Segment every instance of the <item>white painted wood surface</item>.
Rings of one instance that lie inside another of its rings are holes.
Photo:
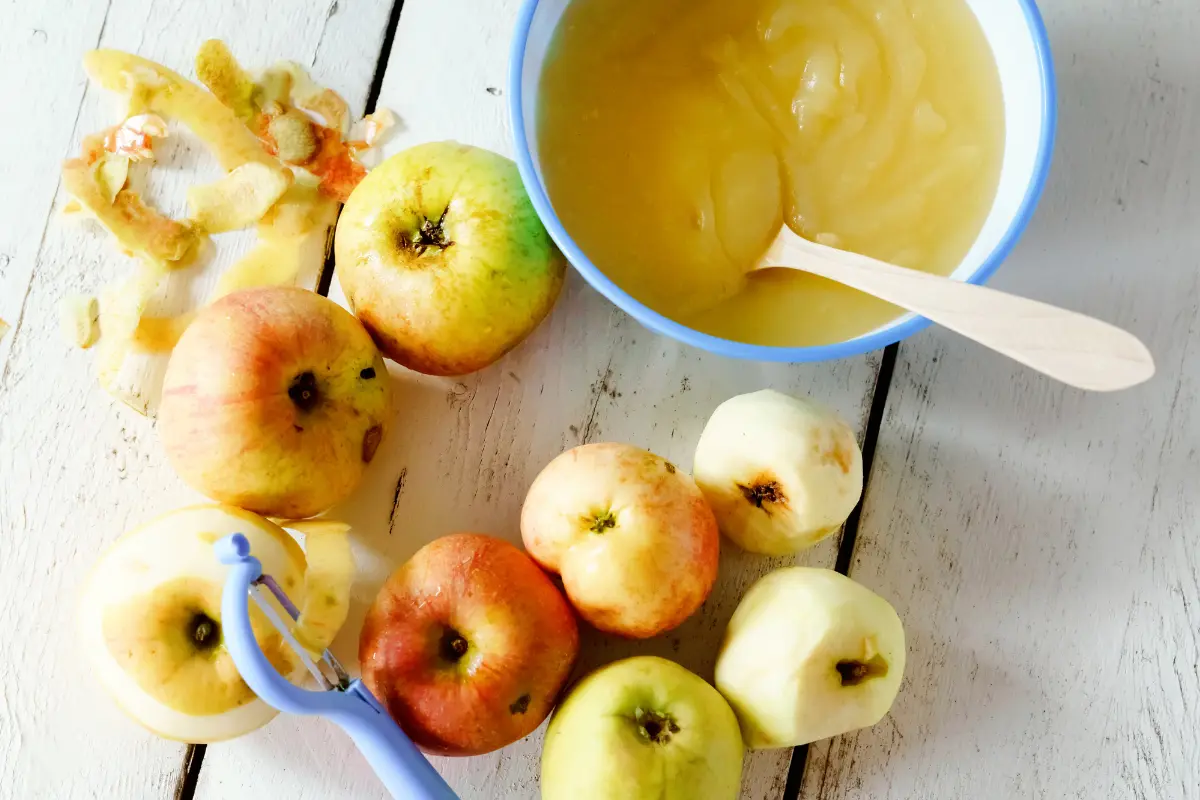
[[[994,285],[1100,315],[1141,335],[1159,361],[1159,375],[1146,386],[1108,397],[1066,390],[939,331],[901,344],[850,575],[893,599],[907,624],[910,646],[906,680],[890,719],[873,729],[812,748],[802,797],[925,800],[937,798],[1200,798],[1200,332],[1200,55],[1200,6],[1191,1],[1075,0],[1045,5],[1061,86],[1061,133],[1048,194],[1029,234],[996,278]]]
[[[702,427],[717,404],[735,394],[767,387],[811,395],[832,405],[864,431],[879,357],[808,366],[764,366],[725,360],[672,343],[641,328],[572,275],[554,314],[523,347],[487,370],[462,380],[431,379],[394,369],[401,419],[357,494],[329,515],[354,523],[359,571],[350,618],[333,649],[340,660],[355,663],[359,623],[384,578],[423,544],[448,533],[470,529],[519,541],[519,507],[533,478],[558,452],[585,441],[627,441],[652,450],[688,468]],[[386,154],[420,142],[449,138],[512,154],[505,92],[510,34],[519,2],[510,0],[482,5],[472,0],[406,0],[378,103],[399,115],[403,129],[385,147]],[[339,730],[321,721],[281,719],[239,742],[208,747],[196,796],[204,798],[279,795],[314,800],[331,796],[384,797],[383,789]],[[718,583],[708,603],[680,629],[644,644],[621,643],[586,632],[581,670],[634,653],[655,653],[676,660],[710,680],[723,627],[749,583],[782,562],[740,553],[725,543]],[[543,728],[527,739],[488,756],[434,760],[462,798],[536,798]],[[745,797],[775,800],[783,795],[791,750],[749,756],[743,782]],[[836,539],[806,554],[803,564],[834,566]]]
[[[170,472],[149,420],[114,402],[95,382],[91,354],[69,348],[59,334],[57,300],[67,292],[91,292],[128,271],[132,263],[94,228],[58,215],[66,199],[58,188],[60,161],[77,153],[81,136],[119,121],[120,103],[99,88],[87,86],[80,59],[85,50],[100,46],[134,51],[189,75],[196,48],[208,37],[223,38],[247,66],[261,67],[281,57],[297,60],[344,93],[354,109],[363,109],[391,2],[380,0],[292,0],[286,3],[190,2],[183,0],[114,0],[110,2],[45,2],[0,4],[0,101],[5,123],[0,130],[0,219],[0,315],[14,324],[0,350],[0,623],[12,633],[0,657],[0,798],[146,798],[170,796],[180,771],[184,747],[152,736],[125,719],[90,678],[73,636],[77,587],[99,550],[130,526],[198,498]],[[173,163],[190,168],[156,172],[154,191],[168,214],[183,212],[183,186],[215,171],[194,140],[179,139],[165,150]],[[208,266],[193,288],[204,293],[220,269],[248,246],[254,236],[222,237],[220,258]]]
[[[894,601],[910,631],[909,673],[894,713],[875,729],[812,746],[802,798],[1200,797],[1200,562],[1195,358],[1200,248],[1200,65],[1195,52],[1200,10],[1192,0],[1071,0],[1046,6],[1060,74],[1062,126],[1055,170],[1039,218],[994,285],[1102,316],[1144,337],[1160,364],[1160,377],[1129,394],[1086,396],[1066,390],[944,332],[926,332],[901,346],[851,575]],[[90,681],[71,640],[74,592],[98,550],[130,525],[195,499],[167,468],[150,421],[116,404],[94,384],[90,355],[69,349],[58,335],[57,299],[68,291],[91,291],[126,271],[128,263],[95,231],[59,218],[58,163],[77,150],[79,136],[113,121],[114,100],[86,87],[78,56],[97,44],[140,52],[187,74],[197,45],[207,37],[223,37],[249,67],[287,56],[307,64],[361,111],[391,5],[384,0],[295,0],[285,3],[114,0],[110,5],[49,0],[0,8],[0,108],[27,110],[24,124],[1,128],[0,316],[15,324],[0,351],[0,624],[14,633],[0,658],[0,798],[167,796],[178,778],[183,747],[155,739],[124,719]],[[879,356],[823,365],[763,366],[718,359],[655,337],[615,310],[573,276],[556,312],[526,345],[489,370],[462,380],[429,379],[394,370],[404,418],[355,497],[334,513],[353,521],[360,567],[351,620],[334,649],[353,662],[358,622],[386,574],[424,543],[444,533],[471,528],[517,539],[517,512],[531,479],[554,454],[581,441],[630,440],[686,465],[711,408],[734,393],[770,386],[823,399],[864,429]],[[406,0],[379,104],[400,114],[404,127],[386,149],[448,137],[509,153],[504,87],[515,0]],[[324,722],[281,717],[253,736],[208,748],[197,791],[200,798],[383,797],[383,790],[340,732]],[[641,647],[585,635],[584,667],[645,648],[711,677],[717,637],[751,580],[779,564],[726,549],[716,592],[700,613],[679,630]],[[541,731],[494,755],[436,762],[465,798],[535,798]],[[748,757],[743,796],[771,800],[782,796],[790,752]],[[169,212],[182,209],[182,186],[198,174],[180,172],[157,188]],[[836,542],[807,553],[804,563],[833,566]]]

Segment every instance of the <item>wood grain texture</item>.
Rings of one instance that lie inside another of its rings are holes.
[[[1135,390],[1110,396],[1086,395],[1061,387],[940,331],[902,343],[850,575],[894,601],[910,635],[907,677],[892,715],[875,728],[812,747],[802,796],[825,800],[965,797],[1200,798],[1200,414],[1198,410],[1200,327],[1200,228],[1200,72],[1194,43],[1200,31],[1200,6],[1190,2],[1080,0],[1044,5],[1061,81],[1061,132],[1049,192],[1028,235],[995,280],[997,286],[1103,317],[1142,336],[1160,364],[1158,378]]]
[[[374,0],[309,0],[248,6],[232,1],[195,3],[172,0],[114,0],[110,3],[8,3],[2,13],[6,35],[0,38],[0,83],[6,124],[0,132],[0,172],[7,188],[0,200],[0,315],[15,324],[0,349],[0,623],[14,633],[0,655],[0,797],[168,797],[177,779],[184,747],[152,736],[125,719],[90,678],[82,654],[74,646],[75,605],[79,583],[102,547],[133,525],[198,498],[178,481],[164,460],[151,421],[116,403],[95,384],[91,354],[70,348],[60,337],[57,305],[68,292],[91,292],[128,271],[131,265],[96,229],[58,215],[65,200],[58,188],[60,161],[78,152],[80,136],[118,121],[121,104],[100,89],[87,86],[80,59],[85,50],[99,46],[131,50],[189,75],[197,46],[208,37],[224,38],[248,66],[260,67],[282,57],[300,61],[347,96],[353,107],[362,109],[390,4]],[[216,171],[199,156],[199,146],[180,137],[163,153],[180,169],[155,175],[154,193],[169,214],[183,211],[183,186]],[[253,236],[231,239],[221,259],[231,259]],[[209,271],[196,285],[216,279]]]
[[[582,442],[624,441],[648,448],[689,469],[696,440],[714,407],[732,395],[768,387],[813,396],[837,409],[863,431],[879,358],[861,358],[825,365],[765,366],[712,357],[649,333],[613,307],[573,273],[554,313],[527,343],[494,366],[464,379],[434,379],[393,368],[400,408],[396,434],[384,444],[359,492],[329,515],[354,523],[358,569],[350,617],[333,650],[347,665],[356,663],[358,630],[366,609],[386,576],[427,541],[452,532],[470,530],[502,536],[519,544],[518,511],[533,477],[559,452]],[[510,34],[518,0],[481,4],[467,0],[406,0],[378,104],[398,113],[403,128],[385,149],[390,153],[420,142],[450,138],[511,154],[504,90]],[[341,732],[325,722],[282,718],[234,744],[209,746],[196,795],[205,798],[277,795],[314,800],[332,796],[385,797],[381,786]],[[655,653],[675,660],[710,680],[721,635],[742,593],[753,580],[785,562],[751,556],[724,542],[718,585],[708,603],[678,630],[643,644],[618,642],[585,630],[581,670],[634,653]],[[435,759],[436,765],[464,798],[536,798],[543,727],[535,734],[494,754],[468,759]],[[753,754],[746,762],[743,797],[777,800],[783,793],[791,750]],[[803,563],[833,566],[837,540],[829,540],[805,555]]]

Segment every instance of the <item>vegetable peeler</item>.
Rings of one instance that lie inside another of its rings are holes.
[[[246,684],[269,706],[291,714],[324,716],[339,725],[352,739],[393,797],[408,800],[459,800],[456,794],[394,721],[359,678],[352,680],[327,648],[320,659],[333,674],[329,677],[298,643],[261,591],[265,587],[294,620],[300,612],[270,575],[263,574],[261,562],[250,553],[249,540],[239,532],[220,539],[214,544],[218,560],[231,568],[223,589],[221,610],[225,645]],[[322,691],[303,689],[286,680],[268,661],[254,636],[249,615],[249,599],[253,599],[314,676]]]

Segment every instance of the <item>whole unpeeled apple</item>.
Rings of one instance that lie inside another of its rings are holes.
[[[255,514],[216,504],[176,510],[124,535],[103,553],[86,580],[79,606],[80,639],[95,676],[125,712],[156,734],[169,738],[198,744],[233,738],[266,724],[278,713],[257,698],[242,680],[222,639],[221,597],[227,570],[213,554],[213,542],[235,531],[246,535],[257,558],[297,604],[305,601],[305,555],[287,532]],[[261,611],[252,605],[251,622],[257,641],[273,665],[286,677],[306,674],[301,663]]]
[[[391,157],[368,174],[352,193],[338,220],[335,243],[338,281],[354,310],[388,357],[416,371],[438,375],[465,374],[488,366],[522,341],[550,311],[564,282],[565,262],[535,213],[514,162],[495,153],[455,142],[437,142],[416,146]]]
[[[545,573],[518,548],[502,540],[475,534],[457,534],[439,539],[426,546],[388,578],[366,616],[360,637],[359,654],[364,682],[414,742],[427,751],[447,755],[477,755],[503,747],[533,732],[549,713],[576,659],[579,644],[577,624],[568,604]]]
[[[727,703],[713,687],[683,667],[662,658],[643,656],[616,662],[591,673],[575,686],[554,714],[547,731],[542,758],[541,789],[543,800],[646,800],[662,798],[721,800],[738,797],[743,757],[743,745],[736,718]]]
[[[158,425],[171,464],[186,482],[211,498],[273,517],[302,518],[318,514],[346,497],[356,486],[382,440],[390,418],[390,384],[383,359],[362,325],[346,310],[318,294],[289,286],[237,291],[218,300],[200,312],[181,337],[167,368]]]
[[[737,713],[747,746],[753,749],[798,746],[875,724],[888,712],[899,690],[905,665],[905,638],[902,624],[890,603],[851,579],[832,570],[797,567],[775,571],[756,582],[742,599],[729,624],[718,658],[715,674],[715,684]]]
[[[662,457],[626,444],[603,443],[580,446],[558,456],[535,479],[522,508],[521,527],[525,548],[542,566],[560,575],[570,601],[585,620],[600,630],[635,638],[651,637],[678,626],[705,601],[716,579],[720,537],[713,514],[693,480]]]
[[[810,401],[767,390],[731,398],[716,409],[701,435],[694,458],[693,475],[719,521],[721,532],[747,551],[771,555],[791,555],[838,531],[856,505],[863,490],[862,456],[852,429],[835,414]]]

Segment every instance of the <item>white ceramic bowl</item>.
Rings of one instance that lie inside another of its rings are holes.
[[[1031,218],[1047,178],[1056,126],[1056,91],[1050,47],[1042,19],[1033,0],[966,0],[977,16],[998,65],[1005,107],[1006,141],[998,189],[991,210],[975,242],[951,277],[959,280],[982,284],[992,275],[1012,249]],[[536,211],[565,256],[595,289],[650,329],[689,344],[726,356],[766,361],[804,362],[843,357],[867,352],[901,340],[930,324],[911,313],[865,335],[834,344],[810,347],[773,347],[745,344],[701,333],[667,318],[631,297],[593,264],[565,230],[548,197],[539,162],[536,123],[540,76],[552,35],[570,0],[526,0],[518,20],[510,57],[509,99],[516,160]]]

